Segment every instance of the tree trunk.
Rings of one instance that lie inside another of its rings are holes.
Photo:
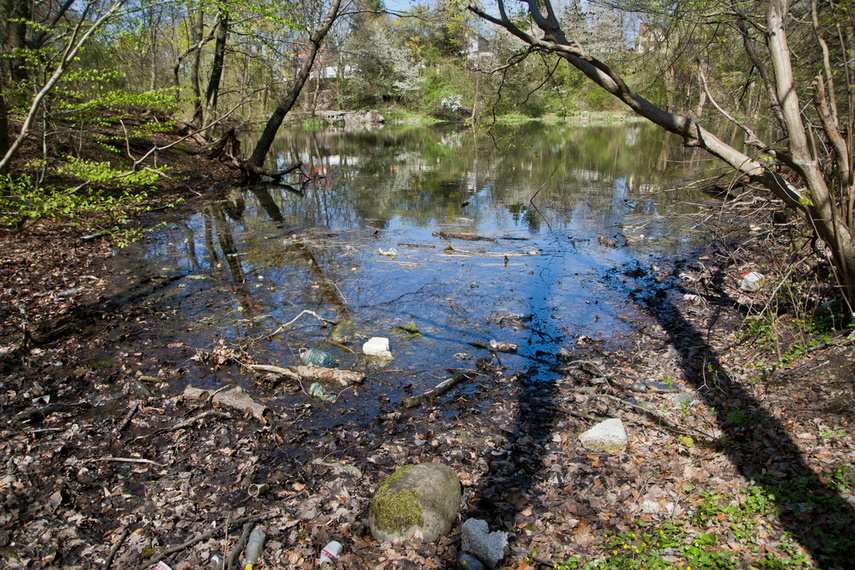
[[[323,21],[311,34],[309,38],[309,45],[303,62],[290,88],[269,119],[261,136],[251,156],[245,163],[250,177],[256,177],[261,169],[277,132],[287,114],[291,110],[298,98],[310,74],[315,58],[326,35],[339,14],[340,0],[334,0]]]
[[[703,86],[703,79],[707,74],[707,65],[702,59],[697,61],[698,70],[699,98],[695,113],[695,118],[702,118],[704,107],[706,103],[706,91]]]
[[[212,123],[215,117],[219,91],[222,76],[228,32],[229,32],[229,15],[227,11],[221,10],[219,14],[214,57],[205,96],[205,112],[208,124]]]
[[[8,112],[5,101],[5,98],[0,90],[0,156],[5,156],[10,147],[10,140],[8,128]],[[5,175],[8,171],[8,164],[0,171],[0,175]],[[0,82],[0,86],[4,83]]]
[[[199,7],[198,11],[192,16],[193,18],[191,25],[191,37],[198,47],[193,54],[190,77],[193,96],[194,113],[192,119],[193,124],[203,126],[203,111],[200,81],[200,72],[201,54],[202,36],[204,24],[204,11]]]

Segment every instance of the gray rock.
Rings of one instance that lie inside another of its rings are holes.
[[[674,403],[675,407],[680,408],[684,405],[689,406],[696,400],[695,396],[691,393],[686,392],[675,395],[674,399]]]
[[[609,453],[613,453],[621,451],[626,448],[627,442],[627,437],[621,419],[613,418],[599,423],[580,435],[579,439],[585,449],[592,451],[604,451]]]
[[[456,516],[462,497],[460,482],[455,472],[447,466],[435,462],[403,466],[381,484],[372,501],[369,511],[369,527],[375,539],[381,542],[419,538],[427,542],[434,542],[440,536],[448,533]]]
[[[477,558],[488,568],[495,568],[508,553],[509,549],[507,539],[507,533],[500,531],[490,533],[487,522],[481,519],[468,519],[462,526],[462,543],[461,547],[463,551],[471,553]]]

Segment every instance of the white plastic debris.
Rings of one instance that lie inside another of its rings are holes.
[[[765,277],[761,274],[757,272],[749,272],[741,274],[741,279],[739,282],[740,289],[750,292],[757,291],[763,287],[766,283]]]
[[[388,338],[382,337],[373,337],[363,344],[363,352],[365,355],[384,359],[391,359],[393,358],[389,348],[389,342]]]
[[[379,248],[379,254],[383,256],[386,256],[392,259],[393,259],[398,256],[398,252],[394,247],[388,250],[384,250],[381,248]]]
[[[330,541],[322,550],[319,559],[319,566],[322,568],[331,568],[338,559],[339,554],[341,553],[342,545],[337,541]]]

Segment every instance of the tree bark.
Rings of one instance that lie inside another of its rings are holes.
[[[205,113],[207,116],[207,122],[211,123],[216,112],[220,84],[224,65],[225,53],[229,28],[229,14],[226,10],[221,10],[218,17],[218,24],[215,45],[215,52],[208,84],[205,93]]]
[[[261,136],[252,154],[245,164],[247,172],[251,178],[256,178],[259,170],[262,166],[278,130],[288,112],[292,109],[300,94],[309,76],[317,54],[324,40],[332,25],[338,16],[341,0],[333,0],[331,5],[323,21],[310,35],[308,48],[302,64],[290,88],[269,119]]]

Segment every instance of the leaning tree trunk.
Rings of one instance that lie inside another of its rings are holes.
[[[308,79],[317,54],[324,40],[332,25],[338,16],[341,0],[333,0],[331,5],[323,21],[311,34],[309,38],[309,45],[303,62],[290,88],[269,119],[251,157],[243,164],[250,178],[256,178],[265,172],[262,167],[277,132],[288,112],[292,109]]]
[[[215,118],[218,97],[224,64],[226,46],[229,29],[229,13],[222,9],[219,14],[214,57],[210,76],[205,95],[205,112],[207,116],[206,123],[211,124]]]

